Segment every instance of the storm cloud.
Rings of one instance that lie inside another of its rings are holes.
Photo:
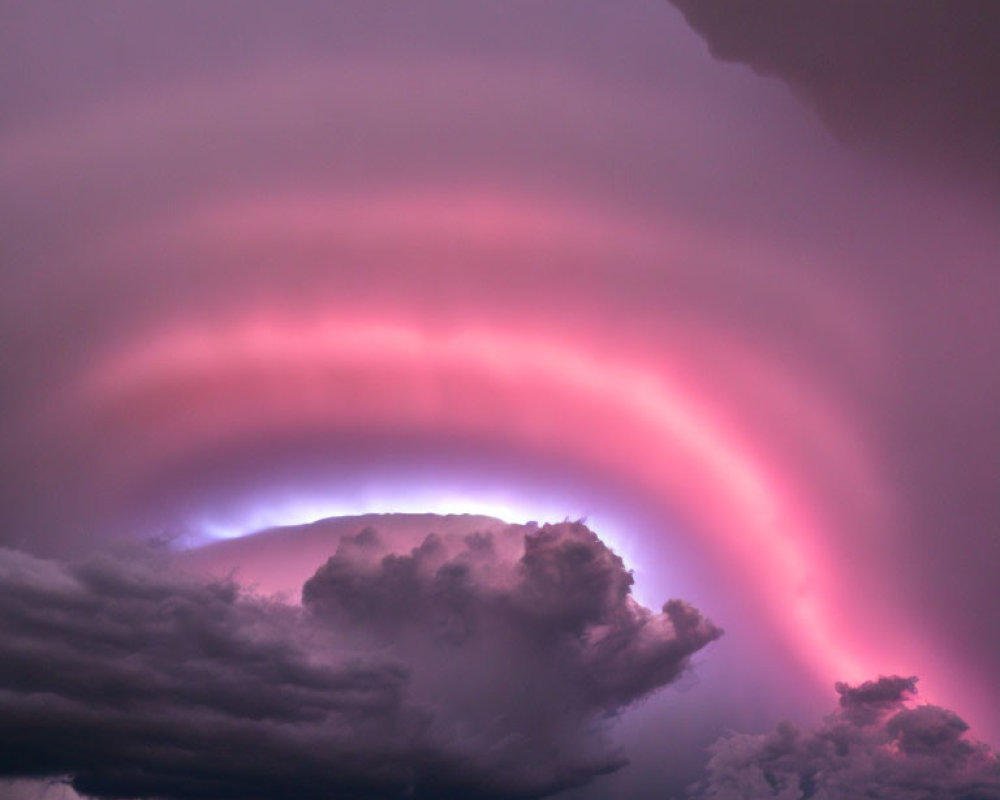
[[[993,179],[1000,176],[1000,98],[995,89],[994,76],[1000,72],[1000,52],[995,45],[1000,31],[1000,5],[990,0],[969,0],[959,3],[901,0],[782,3],[778,0],[760,0],[735,4],[713,0],[672,0],[694,29],[704,37],[716,58],[745,63],[761,74],[781,78],[815,108],[841,139],[890,152],[944,155],[954,163],[978,169],[987,162]]]
[[[716,800],[756,800],[760,798],[843,800],[878,797],[896,800],[995,800],[1000,797],[1000,764],[994,751],[969,737],[967,724],[953,712],[933,705],[906,705],[915,693],[916,678],[892,676],[854,686],[837,684],[841,708],[814,731],[802,731],[789,723],[781,723],[774,732],[762,735],[731,735],[714,744],[708,778],[696,796]]]
[[[632,578],[620,559],[581,523],[564,523],[454,537],[431,535],[409,552],[387,554],[384,540],[370,527],[348,538],[304,586],[302,607],[244,590],[232,581],[208,582],[170,567],[160,557],[99,557],[68,565],[5,549],[0,558],[0,774],[8,778],[66,776],[78,792],[99,797],[241,798],[539,797],[621,767],[627,762],[609,738],[609,723],[619,711],[680,676],[692,655],[722,633],[693,608],[675,599],[656,614],[631,599]]]

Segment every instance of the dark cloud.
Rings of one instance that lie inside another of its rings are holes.
[[[619,558],[581,523],[567,523],[455,537],[429,536],[409,553],[387,553],[382,538],[371,528],[342,541],[335,555],[305,584],[303,607],[247,593],[231,582],[206,583],[152,558],[99,558],[67,565],[0,550],[0,777],[68,776],[77,791],[98,797],[219,798],[246,800],[333,798],[539,797],[621,767],[626,761],[608,739],[608,719],[682,673],[689,656],[721,634],[688,605],[673,600],[658,614],[639,606],[630,595],[632,579]]]
[[[965,0],[959,4],[926,0],[849,0],[787,3],[780,0],[755,0],[733,3],[722,0],[670,0],[705,39],[716,58],[746,63],[759,73],[781,78],[813,105],[841,138],[892,152],[940,153],[968,167],[987,164],[994,178],[1000,173],[1000,93],[996,79],[1000,72],[1000,5],[993,0]]]
[[[842,714],[847,718],[859,724],[871,724],[888,711],[899,707],[902,702],[912,697],[916,692],[917,677],[883,676],[875,681],[866,681],[856,687],[839,682],[834,686],[840,697],[839,702]]]
[[[696,796],[716,800],[754,800],[760,798],[781,798],[785,800],[853,800],[857,798],[885,798],[893,800],[998,800],[1000,796],[1000,762],[991,748],[966,736],[968,726],[953,712],[931,705],[907,707],[905,703],[914,694],[916,679],[892,676],[852,687],[838,683],[841,709],[813,732],[804,732],[785,722],[772,733],[761,735],[730,735],[713,745],[708,777]]]

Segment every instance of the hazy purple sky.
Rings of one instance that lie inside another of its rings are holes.
[[[817,3],[619,2],[186,2],[4,3],[0,9],[0,104],[2,525],[11,597],[31,574],[39,593],[81,579],[80,604],[111,602],[71,565],[167,533],[188,545],[331,516],[386,512],[479,512],[517,522],[588,518],[589,527],[635,571],[634,598],[655,611],[667,598],[683,598],[726,632],[721,639],[670,637],[693,644],[695,671],[641,679],[613,701],[585,704],[586,716],[629,707],[662,683],[676,683],[625,714],[616,733],[634,764],[575,792],[588,797],[659,797],[701,774],[706,746],[729,728],[762,735],[785,716],[810,727],[838,702],[833,682],[919,675],[920,697],[960,714],[980,740],[1000,744],[1000,460],[1000,101],[996,3]],[[305,564],[301,532],[218,550],[255,580],[294,591],[323,563]],[[902,684],[879,684],[879,726],[849,735],[865,749],[951,724],[951,717],[887,717],[910,702]],[[385,547],[421,569],[470,558],[459,546],[440,562],[406,554],[441,522],[413,522]],[[28,690],[0,668],[0,726],[14,726]],[[16,630],[33,647],[61,641],[37,613]],[[180,578],[156,590],[192,603],[210,602]],[[219,625],[237,631],[256,612],[238,604]],[[0,760],[8,776],[54,775],[50,761],[34,770]],[[720,755],[712,780],[742,773]],[[593,619],[630,615],[610,599]],[[132,720],[162,734],[160,715]],[[39,747],[64,745],[40,726]],[[566,752],[594,745],[574,734]],[[491,585],[475,572],[478,602]]]

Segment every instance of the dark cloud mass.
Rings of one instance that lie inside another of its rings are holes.
[[[786,3],[781,0],[756,0],[734,3],[717,0],[670,0],[705,39],[716,58],[746,63],[759,73],[783,79],[814,106],[842,139],[876,146],[883,151],[910,151],[925,155],[932,152],[945,154],[955,163],[980,168],[986,162],[994,178],[1000,176],[1000,95],[996,90],[995,76],[1000,73],[1000,5],[993,0],[965,0],[953,3],[930,0],[848,0]]]
[[[617,712],[678,677],[692,655],[721,633],[684,602],[670,601],[659,614],[639,606],[630,595],[632,579],[617,556],[581,523],[562,523],[456,537],[431,535],[408,553],[389,553],[373,528],[343,539],[335,554],[305,585],[302,607],[247,592],[232,582],[207,582],[165,566],[157,557],[99,557],[71,565],[42,560],[16,551],[0,550],[0,776],[11,777],[68,776],[77,792],[98,797],[219,798],[246,800],[361,798],[513,798],[542,796],[623,766],[625,757],[608,740],[608,722]]]
[[[968,727],[955,713],[933,705],[906,706],[914,694],[916,678],[884,677],[854,687],[837,684],[841,708],[816,730],[807,733],[786,722],[766,735],[731,735],[714,744],[708,777],[697,797],[715,800],[756,800],[767,797],[788,800],[854,800],[862,798],[884,798],[888,800],[997,800],[1000,796],[1000,763],[991,748],[966,736]]]
[[[916,692],[917,677],[904,678],[899,676],[882,677],[875,681],[867,681],[857,686],[851,686],[845,683],[837,683],[835,687],[840,699],[841,714],[852,721],[864,725],[873,723],[888,711],[898,708],[903,701],[912,697]]]

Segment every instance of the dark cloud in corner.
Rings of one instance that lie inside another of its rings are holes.
[[[147,559],[98,558],[66,565],[8,550],[0,551],[0,777],[67,776],[79,793],[101,797],[255,800],[353,798],[537,798],[621,767],[626,760],[608,739],[608,723],[619,711],[679,676],[693,654],[721,633],[682,601],[670,601],[659,614],[641,607],[630,597],[632,579],[620,559],[580,522],[548,526],[512,526],[502,531],[450,538],[431,535],[409,553],[388,553],[378,533],[370,529],[342,540],[335,554],[306,584],[302,607],[247,593],[231,582],[208,583]]]
[[[858,798],[885,798],[893,800],[1000,800],[1000,763],[994,751],[967,736],[968,726],[953,712],[931,705],[906,706],[915,691],[916,679],[892,676],[852,687],[839,683],[840,709],[816,730],[806,733],[785,722],[772,733],[761,735],[733,734],[713,745],[708,778],[695,795],[703,800],[761,800],[769,797],[784,800],[854,800]]]
[[[979,174],[985,167],[992,179],[1000,178],[1000,3],[990,0],[964,0],[955,3],[932,0],[838,0],[834,2],[786,2],[782,0],[670,0],[708,44],[715,58],[745,63],[761,74],[781,78],[814,107],[842,140],[901,155],[938,156]]]

